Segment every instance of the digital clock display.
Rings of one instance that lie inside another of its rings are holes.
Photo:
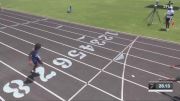
[[[173,83],[169,82],[151,82],[148,84],[149,92],[173,92]]]

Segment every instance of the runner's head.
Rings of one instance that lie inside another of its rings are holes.
[[[41,44],[37,43],[34,45],[34,50],[39,50],[41,48]]]

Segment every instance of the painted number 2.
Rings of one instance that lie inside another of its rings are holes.
[[[24,86],[24,82],[21,80],[15,80],[11,81],[9,84],[9,82],[3,87],[3,91],[7,93],[13,93],[13,96],[16,98],[21,98],[25,96],[26,93],[27,95],[30,91],[30,87],[28,86]],[[12,88],[11,89],[10,84],[17,84],[18,86],[18,88]],[[18,91],[25,91],[23,93]]]
[[[45,76],[45,71],[44,67],[39,66],[41,67],[36,68],[35,72],[39,74],[40,76],[41,81],[46,82],[53,77],[56,76],[56,72],[52,71],[51,72],[51,73]]]

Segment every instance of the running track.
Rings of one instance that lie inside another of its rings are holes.
[[[7,10],[5,9],[0,12],[0,83],[0,101],[20,100],[25,101],[31,100],[34,101],[60,101],[83,101],[88,100],[101,101],[173,101],[173,97],[180,96],[180,83],[174,83],[174,92],[165,94],[157,93],[148,93],[148,85],[149,81],[156,81],[159,79],[164,79],[173,78],[179,75],[180,71],[180,68],[171,69],[170,65],[180,63],[180,45],[175,43],[168,42],[155,39],[136,36],[118,32],[114,32],[103,29],[56,20],[15,11]],[[41,57],[44,61],[45,75],[49,75],[52,71],[56,73],[56,75],[49,78],[47,82],[43,81],[40,77],[30,72],[32,70],[32,66],[28,65],[28,53],[32,50],[33,46],[37,42],[42,44],[43,46],[40,52]],[[23,85],[30,89],[28,90],[18,89],[20,93],[24,94],[22,97],[18,98],[13,95],[13,93],[8,93],[3,90],[5,86],[8,82],[11,86],[11,88],[18,88],[17,84],[13,84],[14,80],[24,81]],[[26,77],[30,78],[34,77],[34,82]]]

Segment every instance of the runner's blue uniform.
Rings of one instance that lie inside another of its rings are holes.
[[[41,59],[39,55],[38,50],[33,50],[30,54],[32,61],[35,65],[42,64]]]

